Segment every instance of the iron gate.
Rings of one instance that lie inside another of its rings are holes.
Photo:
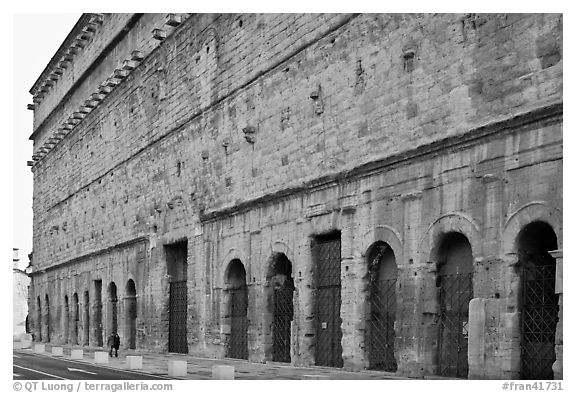
[[[169,323],[169,352],[178,353],[188,353],[187,338],[187,281],[170,282],[170,292]]]
[[[552,367],[555,360],[555,340],[556,326],[558,319],[558,297],[555,293],[555,264],[550,264],[523,268],[522,281],[522,319],[521,352],[522,365],[521,374],[521,379],[554,379]]]
[[[379,280],[375,279],[371,284],[370,301],[369,339],[369,368],[371,369],[388,371],[393,372],[397,372],[397,364],[394,355],[394,345],[395,335],[394,326],[396,310],[396,279]]]
[[[289,280],[286,280],[282,286],[274,290],[273,336],[273,361],[290,363],[291,359],[290,354],[291,323],[293,319],[293,293],[294,289]]]
[[[230,290],[231,302],[231,330],[230,339],[227,356],[231,358],[244,359],[248,359],[247,330],[248,326],[247,311],[247,290],[245,286],[241,288]]]
[[[341,299],[341,280],[340,276],[341,248],[340,234],[336,236],[319,238],[313,243],[313,254],[316,260],[316,314],[317,318],[316,323],[317,335],[315,359],[316,365],[332,367],[343,367],[342,350],[341,342],[342,338],[340,313]]]
[[[466,274],[453,274],[439,275],[440,285],[440,318],[438,347],[439,353],[439,375],[451,377],[464,378],[468,378],[468,337],[469,303],[473,296],[472,273]]]

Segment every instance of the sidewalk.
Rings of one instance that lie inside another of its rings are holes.
[[[144,373],[168,377],[168,360],[186,360],[188,365],[187,370],[187,376],[173,379],[200,380],[207,380],[212,379],[212,365],[224,365],[235,366],[235,379],[244,380],[290,380],[311,379],[311,376],[318,376],[318,379],[343,380],[371,380],[394,379],[408,379],[399,377],[392,373],[372,371],[351,372],[333,368],[317,367],[310,367],[306,368],[274,363],[263,364],[250,362],[245,360],[227,359],[212,359],[195,357],[190,355],[167,353],[152,353],[121,349],[118,358],[112,357],[107,365],[97,365],[122,370],[127,370],[126,363],[126,356],[134,355],[143,357],[143,370],[136,370]],[[45,342],[46,351],[44,355],[51,356],[51,346],[62,347],[64,354],[63,359],[70,359],[71,349],[81,349],[85,352],[83,360],[74,360],[81,363],[94,364],[94,352],[107,350],[102,348],[65,345],[53,345]],[[31,351],[35,347],[33,343]]]

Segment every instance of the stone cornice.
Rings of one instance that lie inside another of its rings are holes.
[[[126,59],[113,71],[111,75],[100,84],[94,92],[90,94],[80,107],[77,110],[70,113],[67,119],[55,129],[51,135],[34,153],[31,161],[28,161],[28,166],[35,167],[52,149],[81,123],[87,115],[95,109],[105,98],[109,94],[140,64],[147,54],[137,49],[132,51],[130,57]],[[170,26],[174,28],[180,25],[190,14],[166,14],[165,25]],[[96,62],[116,45],[117,41],[122,38],[116,38],[109,46],[98,58]],[[161,41],[165,39],[165,35],[160,38],[157,37],[159,28],[155,28],[152,32],[152,38]],[[43,127],[39,126],[29,138],[34,140],[37,131]],[[122,37],[128,32],[124,29]],[[77,29],[80,20],[73,30]],[[99,14],[86,14],[89,15],[101,15]],[[134,18],[130,20],[134,23]],[[81,83],[83,79],[76,83]]]

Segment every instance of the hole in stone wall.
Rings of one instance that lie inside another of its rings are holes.
[[[242,27],[243,26],[243,22],[241,19],[239,22],[239,27]]]

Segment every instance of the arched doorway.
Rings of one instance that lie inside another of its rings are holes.
[[[439,247],[437,259],[438,265],[437,287],[439,287],[439,303],[440,309],[438,347],[438,374],[443,376],[461,378],[468,378],[468,337],[469,303],[473,296],[473,258],[471,246],[466,236],[457,232],[451,232],[444,236]]]
[[[43,342],[42,341],[42,309],[40,297],[38,295],[37,300],[36,308],[35,335],[36,333],[35,341]]]
[[[50,306],[48,294],[46,294],[45,297],[45,328],[44,341],[46,342],[50,342],[51,326],[50,316],[51,318],[50,311]]]
[[[89,291],[85,291],[84,294],[83,327],[83,345],[88,347],[90,339],[90,302]]]
[[[64,295],[64,309],[62,317],[63,317],[62,326],[63,324],[63,342],[65,343],[69,343],[69,331],[70,321],[69,314],[70,316],[69,309],[69,300],[68,295]]]
[[[79,343],[78,334],[79,315],[79,304],[78,295],[76,292],[73,294],[72,303],[73,303],[72,308],[73,312],[72,317],[72,325],[71,344],[76,345]]]
[[[397,364],[394,353],[395,332],[394,327],[396,316],[396,287],[398,272],[394,252],[388,244],[380,241],[371,246],[367,255],[368,269],[369,303],[368,301],[367,345],[369,369],[388,371],[397,372]]]
[[[135,284],[133,280],[129,279],[126,285],[125,308],[126,312],[125,316],[126,320],[126,331],[125,335],[126,339],[127,347],[131,349],[136,349],[136,329],[137,307],[137,301]]]
[[[290,363],[291,361],[291,326],[294,315],[293,297],[294,291],[294,283],[292,275],[292,264],[284,253],[276,253],[273,257],[267,279],[269,291],[268,292],[269,309],[272,313],[271,324],[272,346],[272,361]]]
[[[248,301],[248,295],[246,283],[246,272],[243,264],[239,259],[235,259],[230,262],[227,271],[226,278],[227,288],[230,299],[229,307],[230,323],[230,338],[228,348],[227,357],[241,359],[248,359],[248,344],[247,335],[248,321],[247,317]]]
[[[558,296],[555,292],[555,281],[556,267],[555,260],[548,252],[557,249],[557,239],[553,229],[546,223],[538,221],[526,225],[520,232],[517,239],[517,247],[518,263],[522,283],[520,292],[521,328],[521,369],[520,378],[525,379],[554,379],[552,365],[556,359],[555,352],[555,338],[559,307],[558,302]]]
[[[118,307],[117,288],[115,283],[111,282],[108,287],[108,319],[109,317],[108,328],[110,332],[118,333],[118,320],[117,316],[118,312]]]

